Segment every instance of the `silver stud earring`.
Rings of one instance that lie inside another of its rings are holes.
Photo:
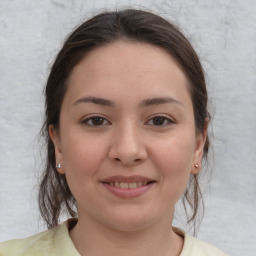
[[[194,164],[195,168],[199,168],[199,165],[198,164]]]
[[[59,162],[56,167],[58,169],[60,169],[62,166]]]

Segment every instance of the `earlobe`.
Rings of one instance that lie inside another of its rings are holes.
[[[197,164],[194,164],[190,173],[191,174],[193,175],[199,173],[199,172],[201,169],[200,165],[196,163]]]
[[[207,137],[208,119],[206,119],[204,128],[202,132],[196,135],[196,141],[194,153],[193,165],[191,169],[191,174],[196,174],[201,170],[202,162],[204,151],[204,149]]]
[[[56,129],[53,125],[49,125],[49,135],[54,145],[55,156],[56,162],[56,168],[59,173],[64,174],[64,170],[62,164],[63,160],[62,157],[62,153],[60,141],[59,135]]]

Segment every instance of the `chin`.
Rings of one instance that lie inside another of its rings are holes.
[[[128,213],[120,215],[112,215],[112,217],[108,222],[108,226],[115,230],[125,232],[133,232],[145,229],[150,226],[156,221],[153,217],[152,214],[144,214],[136,212],[134,213],[129,211]]]

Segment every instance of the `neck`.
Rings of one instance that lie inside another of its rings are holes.
[[[172,230],[170,221],[164,221],[146,228],[134,231],[122,231],[107,227],[96,222],[88,221],[80,217],[79,220],[75,227],[70,231],[70,235],[76,248],[82,256],[103,256],[101,255],[138,256],[145,255],[149,256],[153,255],[172,256],[179,256],[182,249],[183,243],[183,239],[177,235]]]

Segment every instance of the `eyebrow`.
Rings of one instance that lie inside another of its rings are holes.
[[[76,105],[82,103],[93,103],[99,105],[113,107],[115,105],[114,102],[107,99],[96,97],[83,97],[81,98],[76,101],[75,101],[73,105]]]
[[[138,105],[141,107],[145,107],[157,105],[169,103],[174,103],[182,105],[183,104],[179,101],[171,97],[159,97],[157,98],[146,99],[144,100]]]
[[[174,103],[182,105],[183,104],[179,101],[171,97],[159,97],[155,98],[152,98],[143,100],[139,105],[139,107],[147,107],[151,106],[164,104],[169,103]],[[73,105],[77,105],[81,103],[91,103],[104,106],[114,107],[115,105],[115,103],[113,101],[106,99],[98,97],[95,97],[89,96],[87,97],[83,97],[75,101]]]

